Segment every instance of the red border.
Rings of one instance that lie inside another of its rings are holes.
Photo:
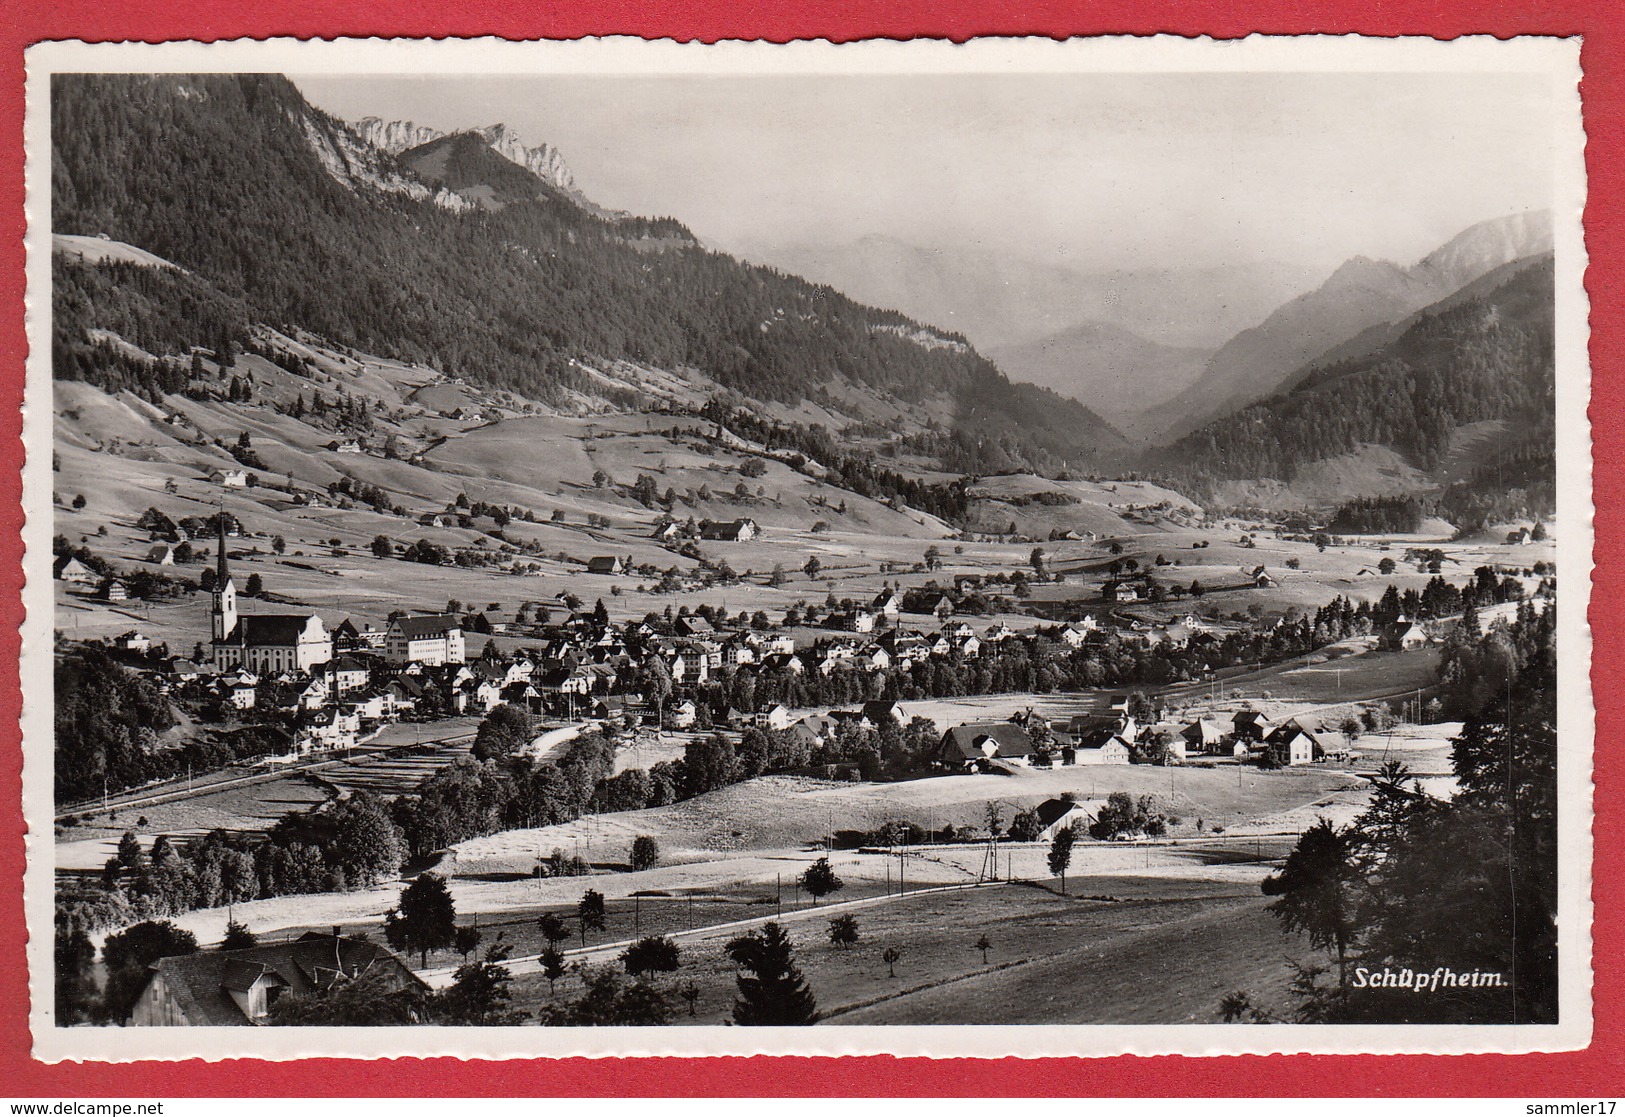
[[[0,306],[0,662],[16,662],[20,621],[20,408],[23,382],[22,52],[29,43],[55,38],[163,40],[181,38],[494,35],[527,38],[622,34],[685,39],[929,37],[963,39],[974,35],[1156,33],[1237,37],[1252,33],[1582,35],[1589,199],[1586,217],[1592,323],[1597,568],[1592,599],[1597,716],[1595,923],[1596,1039],[1586,1052],[1547,1056],[1122,1058],[1102,1060],[740,1059],[468,1063],[456,1060],[258,1062],[48,1066],[30,1059],[21,888],[6,887],[0,900],[0,1061],[9,1068],[0,1092],[17,1097],[170,1096],[819,1096],[1246,1096],[1608,1096],[1625,1084],[1620,902],[1625,858],[1619,839],[1625,638],[1610,625],[1625,595],[1614,555],[1620,539],[1625,390],[1619,372],[1625,297],[1620,270],[1625,84],[1625,16],[1614,0],[1391,0],[1376,6],[1353,0],[1185,0],[1168,11],[1130,0],[1084,4],[963,0],[950,7],[925,0],[849,0],[768,8],[729,0],[584,0],[545,6],[519,0],[434,5],[418,0],[260,0],[252,5],[203,0],[0,0]],[[0,756],[0,802],[16,803],[20,792],[19,697],[9,667],[0,688],[0,722],[9,747]],[[20,817],[0,811],[0,880],[20,882],[24,859]]]

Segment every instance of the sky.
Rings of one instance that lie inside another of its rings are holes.
[[[346,120],[373,115],[451,131],[503,121],[532,146],[548,143],[561,151],[584,195],[609,208],[676,217],[710,245],[770,261],[774,246],[834,246],[877,234],[931,249],[966,244],[1028,260],[1098,270],[1195,266],[1269,260],[1329,269],[1356,254],[1410,264],[1474,222],[1552,205],[1551,83],[1542,76],[1471,73],[1192,73],[879,76],[293,76],[311,102]]]

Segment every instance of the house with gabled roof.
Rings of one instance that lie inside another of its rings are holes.
[[[956,726],[945,732],[939,751],[939,760],[950,769],[973,771],[985,769],[995,760],[1021,766],[1030,765],[1034,751],[1030,737],[1024,727],[1010,722],[982,722]]]
[[[1034,841],[1052,842],[1059,831],[1074,826],[1085,827],[1093,821],[1093,817],[1082,804],[1070,799],[1052,798],[1035,807],[1041,828]]]
[[[151,965],[149,979],[136,999],[128,1023],[132,1026],[241,1026],[266,1024],[272,1008],[282,996],[313,996],[338,983],[366,978],[376,982],[385,995],[404,994],[403,1001],[428,989],[399,956],[385,947],[360,939],[340,938],[336,928],[331,936],[310,931],[290,943],[278,943],[231,951],[200,951],[192,954],[162,958]],[[409,1014],[402,1022],[415,1022]]]
[[[700,524],[701,539],[716,541],[748,541],[757,537],[761,531],[754,520],[745,518],[740,520],[717,522],[705,521]]]
[[[899,616],[901,609],[901,597],[892,590],[885,590],[874,598],[870,605],[870,610],[893,620]]]

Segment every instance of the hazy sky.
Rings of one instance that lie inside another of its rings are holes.
[[[777,244],[835,244],[878,233],[928,247],[964,242],[1030,259],[1104,268],[1149,267],[1268,259],[1330,267],[1357,253],[1409,264],[1474,221],[1551,205],[1550,85],[1545,77],[1459,74],[1263,74],[668,77],[294,77],[312,102],[342,118],[406,119],[447,131],[503,120],[532,146],[549,143],[560,149],[585,194],[600,204],[645,215],[673,215],[717,248],[762,250]]]

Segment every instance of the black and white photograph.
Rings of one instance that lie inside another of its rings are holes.
[[[1574,1049],[1590,1035],[1590,455],[1577,41],[1258,39],[860,44],[426,43],[47,44],[29,54],[30,294],[24,738],[32,1020],[38,1057],[105,1059],[352,1054],[1442,1052]]]

